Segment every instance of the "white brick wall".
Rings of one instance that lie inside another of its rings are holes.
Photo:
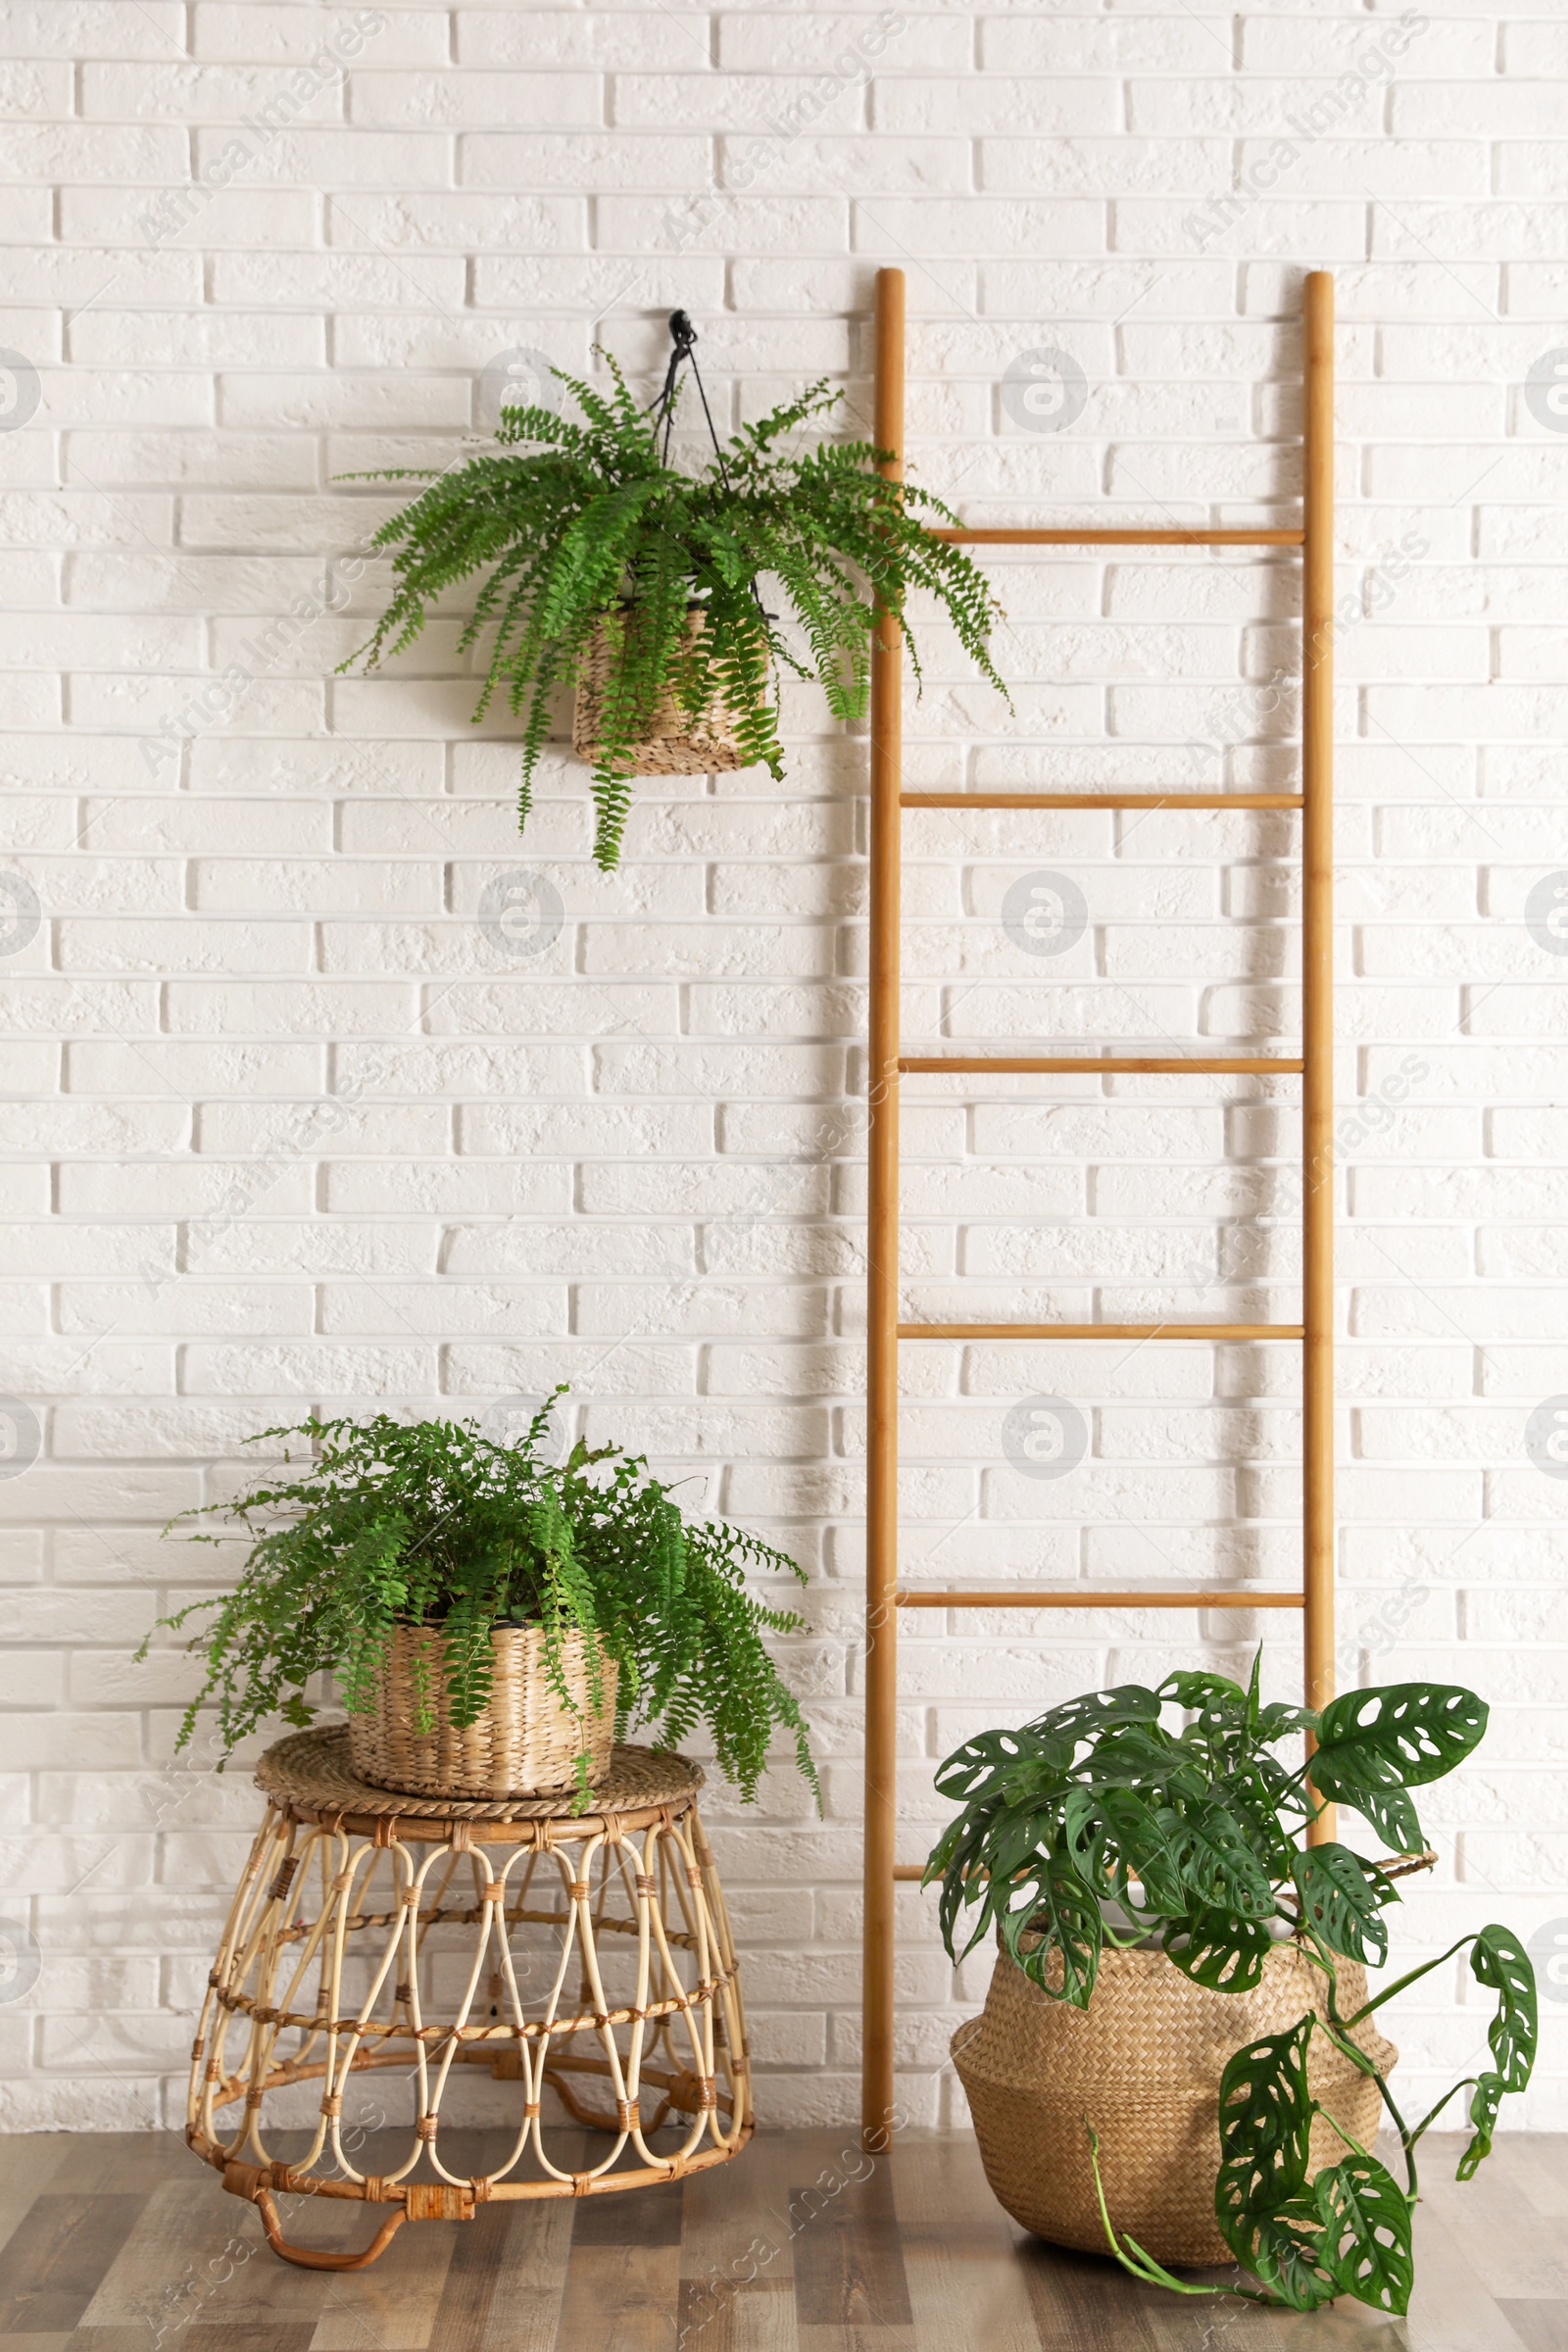
[[[1568,1491],[1526,1452],[1531,1411],[1568,1387],[1563,964],[1526,920],[1531,893],[1568,861],[1562,638],[1568,437],[1528,371],[1567,340],[1568,30],[1554,7],[1129,4],[706,9],[15,1],[7,15],[3,342],[36,371],[37,413],[0,437],[4,866],[35,896],[39,923],[3,965],[5,1390],[37,1420],[39,1458],[0,1482],[5,1910],[37,1937],[40,1981],[4,2019],[0,2121],[149,2125],[176,2114],[189,2007],[255,1800],[247,1780],[171,1763],[188,1662],[135,1642],[209,1561],[157,1540],[170,1513],[231,1488],[246,1433],[312,1407],[470,1410],[570,1379],[573,1428],[627,1440],[793,1547],[812,1572],[810,1636],[786,1646],[826,1768],[825,1825],[780,1770],[755,1813],[716,1808],[774,2122],[851,2115],[858,2037],[864,754],[790,689],[791,773],[642,785],[618,876],[592,868],[583,772],[557,759],[519,842],[508,727],[473,729],[448,618],[386,677],[338,679],[385,577],[352,560],[395,500],[334,475],[460,451],[486,363],[519,345],[582,369],[596,334],[651,387],[672,303],[697,317],[710,385],[731,423],[825,371],[864,425],[872,270],[908,270],[911,430],[919,477],[980,518],[1289,519],[1298,483],[1299,279],[1325,264],[1339,278],[1343,1673],[1473,1681],[1495,1708],[1484,1757],[1425,1802],[1443,1863],[1404,1904],[1406,1956],[1498,1915],[1530,1934],[1568,1914]],[[905,1252],[914,1311],[1093,1315],[1293,1311],[1289,1084],[910,1082]],[[907,1349],[907,1561],[942,1576],[1292,1574],[1295,1351],[1095,1346]],[[1295,1022],[1292,820],[1090,813],[908,822],[907,1028],[911,1038],[1273,1041]],[[1011,718],[935,630],[908,739],[911,782],[1193,783],[1292,777],[1293,564],[1087,554],[1001,564]],[[932,1761],[968,1731],[1096,1682],[1244,1653],[1250,1625],[1017,1616],[906,1630],[906,1855],[930,1840]],[[986,1972],[953,1985],[922,1895],[902,1892],[902,2095],[924,2121],[956,2113],[944,2042]],[[1455,1968],[1396,2022],[1414,2099],[1475,2058],[1480,2024]],[[1019,1479],[1000,1443],[1007,1407],[1041,1393],[1077,1402],[1090,1451],[1058,1484]],[[1008,885],[1042,867],[1073,878],[1090,927],[1056,963],[1021,955],[999,919]],[[514,867],[549,879],[565,919],[536,958],[505,961],[480,927],[483,886]],[[1066,430],[1023,430],[1001,402],[1008,365],[1044,345],[1072,355],[1087,397]],[[1562,2121],[1568,2004],[1548,2001],[1535,2122]],[[1268,1618],[1272,1681],[1294,1686],[1294,1627]]]

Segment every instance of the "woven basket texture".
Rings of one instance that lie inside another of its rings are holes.
[[[373,1786],[416,1795],[491,1799],[555,1793],[575,1786],[575,1757],[586,1748],[590,1785],[604,1777],[612,1747],[617,1668],[607,1658],[602,1669],[603,1706],[593,1710],[583,1638],[573,1633],[562,1638],[562,1663],[566,1685],[583,1712],[566,1709],[546,1674],[546,1634],[537,1625],[492,1629],[492,1686],[489,1703],[466,1729],[455,1726],[446,1690],[442,1634],[439,1627],[395,1627],[382,1666],[375,1709],[349,1715],[349,1750],[354,1773]],[[422,1680],[425,1704],[435,1717],[431,1731],[416,1730]]]
[[[643,775],[707,773],[740,768],[750,763],[738,745],[734,713],[718,699],[709,705],[696,720],[667,696],[657,705],[646,739],[631,748],[629,773]],[[612,633],[602,622],[593,634],[579,676],[573,717],[573,749],[578,757],[590,762],[598,761],[602,715],[614,655]],[[691,646],[706,623],[701,612],[692,612],[686,626],[686,643]],[[632,616],[625,625],[636,626]]]
[[[353,1770],[347,1722],[293,1734],[269,1748],[258,1762],[254,1777],[258,1787],[304,1820],[335,1815],[397,1819],[405,1836],[418,1835],[411,1825],[429,1824],[440,1838],[452,1821],[515,1824],[548,1819],[555,1841],[596,1836],[606,1814],[636,1815],[648,1809],[669,1807],[674,1815],[686,1812],[706,1780],[700,1765],[671,1752],[625,1744],[614,1746],[608,1769],[594,1778],[592,1810],[573,1813],[574,1789],[521,1798],[476,1799],[420,1796],[371,1786]]]
[[[1103,1951],[1088,2011],[1049,1997],[1001,1950],[984,2011],[955,2034],[951,2049],[968,2099],[987,2178],[1002,2206],[1025,2229],[1057,2244],[1102,2254],[1107,2247],[1094,2183],[1085,2117],[1099,2134],[1101,2171],[1111,2222],[1162,2263],[1206,2266],[1234,2261],[1215,2220],[1214,2183],[1219,2164],[1218,2082],[1226,2060],[1253,2038],[1290,2028],[1311,2007],[1323,2013],[1323,1979],[1294,1944],[1282,1941],[1269,1954],[1261,1984],[1251,1992],[1226,1993],[1196,1985],[1159,1951]],[[1314,2033],[1307,2056],[1312,2092],[1363,2146],[1373,2144],[1382,2107],[1376,2085]],[[1314,2173],[1348,2152],[1338,2132],[1321,2117],[1313,2121],[1310,2155]],[[1351,2014],[1366,1997],[1363,1969],[1344,1961],[1339,1968],[1341,2014]],[[1367,2021],[1352,2036],[1386,2076],[1398,2053]],[[1048,1964],[1060,1984],[1060,1954]]]

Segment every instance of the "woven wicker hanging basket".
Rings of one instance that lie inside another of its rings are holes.
[[[717,698],[695,718],[667,695],[657,706],[646,738],[630,748],[628,773],[643,775],[695,774],[737,769],[750,763],[738,742],[735,713]],[[599,760],[602,716],[615,657],[615,636],[620,628],[636,626],[634,608],[597,626],[579,672],[573,719],[573,749],[578,757],[591,763]],[[689,648],[707,624],[700,605],[689,608],[685,641]]]
[[[1205,2267],[1235,2260],[1214,2219],[1214,2182],[1219,2164],[1218,2084],[1225,2062],[1251,2039],[1287,2029],[1312,2007],[1322,2014],[1323,1978],[1293,1943],[1281,1942],[1270,1952],[1260,1984],[1250,1992],[1227,1993],[1197,1986],[1158,1950],[1103,1951],[1087,2012],[1050,1997],[1000,1950],[984,2013],[960,2026],[950,2046],[967,2096],[988,2180],[1002,2206],[1025,2229],[1053,2242],[1090,2252],[1107,2253],[1084,2120],[1094,2125],[1107,2208],[1114,2227],[1163,2263]],[[1314,2033],[1307,2053],[1311,2091],[1362,2145],[1371,2146],[1380,2126],[1378,2086]],[[1337,2132],[1320,2116],[1312,2125],[1310,2156],[1313,2172],[1348,2152]],[[1365,1998],[1364,1970],[1343,1961],[1338,1969],[1342,2014],[1352,2014]],[[1398,2054],[1367,2022],[1352,2036],[1386,2077]],[[1050,1962],[1060,1984],[1060,1955]]]
[[[590,1785],[599,1782],[610,1768],[618,1668],[607,1657],[601,1668],[602,1706],[593,1708],[583,1637],[572,1633],[562,1638],[562,1664],[566,1684],[582,1712],[570,1712],[546,1675],[546,1636],[539,1626],[496,1627],[491,1633],[493,1678],[489,1702],[472,1724],[461,1729],[452,1722],[440,1627],[396,1627],[384,1658],[373,1711],[349,1715],[349,1751],[355,1775],[376,1787],[422,1796],[492,1799],[560,1793],[576,1786],[575,1758],[586,1749]],[[421,1698],[435,1720],[428,1733],[416,1730]]]

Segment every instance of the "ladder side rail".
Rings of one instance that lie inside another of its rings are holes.
[[[870,771],[870,1049],[867,1074],[868,1115],[867,1380],[865,1718],[862,2005],[862,2142],[873,2153],[890,2144],[894,2106],[894,1974],[897,1734],[898,1342],[899,1082],[902,727],[902,638],[892,614],[879,613],[871,662]],[[882,269],[876,278],[874,439],[892,455],[882,470],[891,480],[904,478],[905,278],[902,270]]]
[[[1306,1706],[1319,1710],[1333,1697],[1335,1665],[1334,1345],[1333,705],[1333,493],[1334,435],[1333,281],[1328,271],[1307,276],[1304,303],[1305,383],[1302,598],[1302,1036],[1303,1418],[1302,1423],[1303,1678]],[[1314,1840],[1334,1837],[1332,1810],[1312,1827]]]

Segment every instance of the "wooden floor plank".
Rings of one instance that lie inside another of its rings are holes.
[[[435,2325],[458,2236],[478,2227],[478,2220],[457,2224],[433,2222],[406,2224],[395,2240],[396,2264],[384,2258],[364,2274],[299,2274],[326,2281],[312,2341],[312,2352],[421,2352],[435,2342]],[[368,2242],[382,2216],[375,2208],[349,2207],[355,2222],[345,2240],[357,2248]],[[288,2218],[287,2228],[295,2242],[312,2242],[310,2208],[321,2200],[299,2199],[303,2211]],[[264,2265],[258,2260],[245,2275],[258,2287]],[[269,2270],[281,2267],[270,2253],[264,2258]]]
[[[109,2266],[81,2319],[88,2328],[138,2326],[150,2336],[164,2327],[166,2344],[192,2325],[218,2326],[241,2309],[258,2324],[317,2320],[324,2294],[323,2275],[297,2270],[274,2259],[267,2248],[260,2218],[252,2207],[223,2192],[216,2175],[193,2163],[190,2179],[157,2187],[145,2202],[142,2223]]]
[[[1016,2253],[1020,2232],[997,2202],[986,2180],[972,2137],[943,2134],[910,2139],[891,2158],[891,2177],[916,2338],[923,2352],[949,2352],[968,2334],[991,2352],[1038,2352],[1039,2340],[1031,2299]]]
[[[152,2133],[110,2132],[58,2135],[69,2142],[61,2158],[52,2164],[49,2186],[62,2192],[75,2194],[124,2193],[128,2188],[144,2194],[168,2180],[177,2180],[189,2188],[205,2181],[216,2182],[218,2176],[201,2165],[180,2134],[172,2132]]]
[[[1497,2305],[1473,2262],[1474,2249],[1458,2226],[1453,2201],[1464,2194],[1466,2184],[1455,2183],[1430,2141],[1423,2144],[1422,2198],[1415,2211],[1413,2243],[1416,2283],[1408,2325],[1410,2352],[1523,2352],[1522,2339]]]
[[[1519,2298],[1561,2298],[1568,2294],[1568,2232],[1559,2222],[1544,2219],[1520,2194],[1517,2184],[1489,2159],[1468,2183],[1457,2183],[1452,2180],[1453,2165],[1429,2158],[1422,2168],[1422,2187],[1430,2204],[1443,2210],[1446,2227],[1455,2232],[1471,2267],[1495,2300]]]
[[[1568,2220],[1568,2135],[1511,2132],[1498,2135],[1487,2165],[1497,2165],[1538,2215],[1546,2220]]]
[[[4,2250],[31,2208],[35,2195],[19,2193],[13,2197],[0,2197],[0,2253]]]
[[[673,2180],[642,2189],[574,2200],[573,2246],[680,2246],[682,2235],[683,2182]]]
[[[1378,2315],[1353,2302],[1341,2300],[1312,2314],[1271,2313],[1258,2315],[1273,2330],[1273,2341],[1290,2352],[1404,2352],[1410,2341],[1406,2322]],[[1202,2352],[1236,2352],[1237,2334],[1216,2332]]]
[[[1499,2307],[1529,2352],[1568,2352],[1568,2300],[1527,2299],[1502,2299]]]
[[[716,2290],[703,2279],[681,2278],[676,2330],[677,2352],[796,2352],[797,2332],[792,2280],[761,2276],[748,2283],[721,2281]]]
[[[195,2323],[190,2330],[166,2333],[156,2352],[310,2352],[313,2330],[310,2323],[283,2323],[274,2325],[203,2327]],[[101,2328],[80,2328],[63,2341],[71,2352],[153,2352],[154,2336],[146,2327],[114,2326]],[[13,2341],[29,2348],[42,2340],[22,2338]],[[6,2339],[0,2339],[0,2352],[4,2352]]]
[[[802,2330],[821,2327],[856,2329],[906,2328],[912,2334],[912,2315],[893,2194],[891,2163],[878,2161],[859,2179],[852,2178],[830,2158],[812,2171],[803,2166],[791,2185],[789,2203],[798,2321]]]
[[[504,2263],[509,2210],[501,2206],[479,2212],[472,2223],[453,2227],[451,2249],[429,2340],[440,2345],[443,2352],[479,2352],[486,2331],[498,2278]],[[204,2342],[199,2352],[208,2352]]]
[[[579,2346],[583,2352],[676,2352],[679,2288],[679,2246],[574,2245],[568,2259],[557,2342],[562,2346]]]
[[[1041,2352],[1156,2352],[1156,2338],[1147,2312],[1153,2295],[1117,2270],[1110,2261],[1052,2246],[1035,2237],[1022,2238],[1016,2256],[1033,2312]]]
[[[730,2164],[693,2176],[684,2183],[681,2271],[683,2281],[740,2284],[762,2277],[772,2283],[793,2278],[793,2248],[788,2212],[790,2180],[801,2170],[800,2133],[759,2134]],[[851,2134],[840,2134],[836,2147],[851,2146]]]
[[[0,2335],[69,2330],[77,2326],[142,2215],[146,2201],[140,2194],[64,2196],[50,2190],[35,2199],[0,2256]]]
[[[571,2244],[572,2213],[569,2201],[530,2201],[496,2209],[488,2219],[504,2223],[493,2289],[474,2352],[554,2352],[561,2338],[560,2322]],[[439,2313],[433,2342],[438,2352],[449,2352],[444,2321]],[[451,2352],[464,2352],[455,2343]]]
[[[1286,2352],[1299,2346],[1301,2352],[1327,2352],[1328,2340],[1320,2333],[1325,2314],[1299,2315],[1280,2314],[1232,2295],[1186,2299],[1167,2294],[1150,2308],[1147,2317],[1159,2352]],[[1352,2344],[1361,2352],[1360,2333],[1348,2338],[1345,2352]],[[1385,2337],[1379,2338],[1379,2352],[1396,2352]],[[1287,2330],[1304,2326],[1306,2332],[1293,2335]],[[1205,2274],[1185,2272],[1180,2275],[1196,2279]]]
[[[763,2282],[743,2291],[734,2305],[729,2352],[798,2352],[800,2343],[792,2280],[780,2279],[771,2283]],[[689,2341],[679,2352],[696,2352],[696,2346]]]
[[[67,2132],[37,2132],[0,2135],[0,2200],[8,2203],[16,2196],[28,2201],[53,2184],[53,2177],[60,2165],[88,2138],[100,2136]]]
[[[797,2338],[798,2352],[919,2352],[912,2327],[853,2325],[838,2326],[816,2325],[800,2327]],[[971,2352],[971,2347],[964,2345],[961,2352]],[[972,2352],[981,2352],[981,2347],[975,2345]]]

